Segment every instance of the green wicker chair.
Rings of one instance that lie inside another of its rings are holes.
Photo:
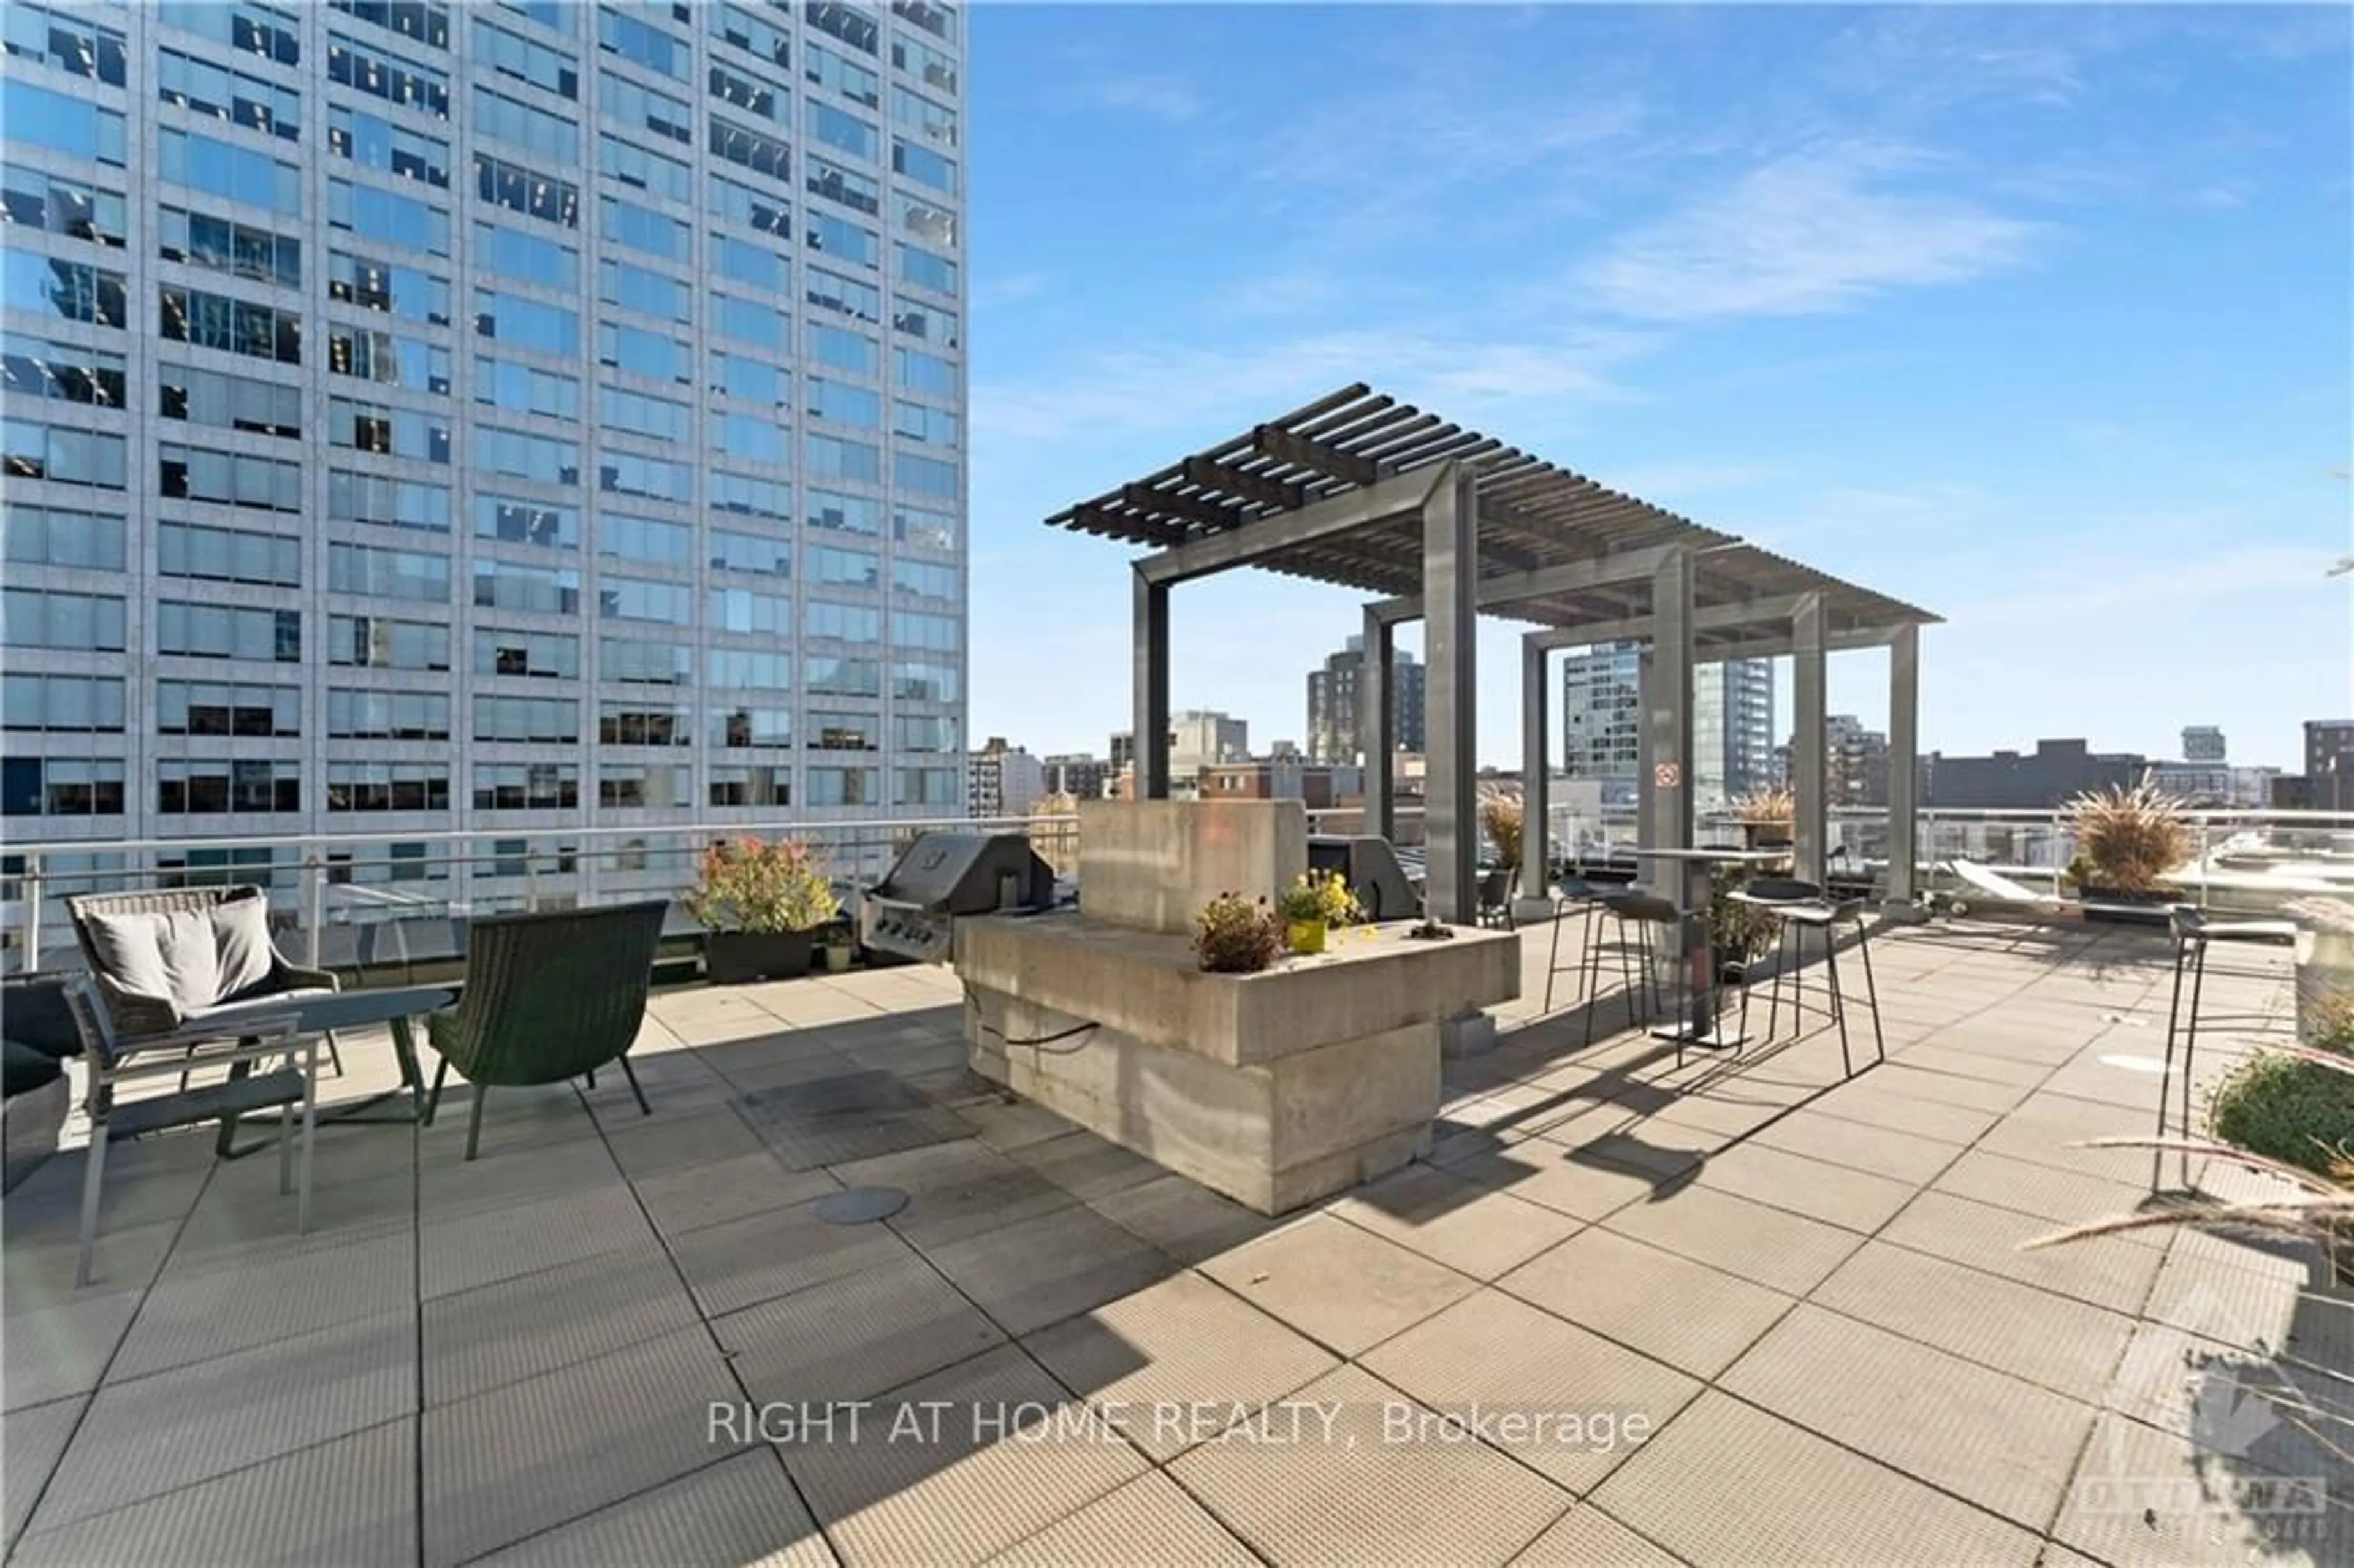
[[[483,1107],[489,1087],[541,1086],[591,1075],[601,1065],[619,1063],[642,1111],[652,1114],[627,1057],[643,1018],[656,951],[669,904],[660,900],[583,910],[475,919],[470,927],[464,989],[458,1007],[428,1018],[429,1037],[440,1057],[424,1118],[430,1125],[447,1072],[453,1066],[473,1087],[465,1160],[476,1158]]]

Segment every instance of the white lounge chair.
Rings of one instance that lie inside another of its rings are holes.
[[[1969,888],[1984,895],[1984,902],[2055,911],[2066,906],[2069,901],[2051,892],[2038,891],[1974,862],[1957,857],[1945,863],[1945,868]],[[1957,916],[1967,915],[1970,906],[1968,899],[1952,893],[1930,895],[1934,906]]]

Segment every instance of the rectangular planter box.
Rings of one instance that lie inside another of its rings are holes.
[[[774,933],[708,932],[705,938],[705,969],[706,981],[715,984],[741,984],[758,980],[800,978],[810,972],[815,933],[804,931]]]

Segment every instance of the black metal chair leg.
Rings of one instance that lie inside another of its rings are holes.
[[[2195,1075],[2195,1051],[2199,1027],[2204,969],[2210,944],[2201,938],[2192,963],[2192,989],[2190,1017],[2183,1039],[2179,1126],[2181,1138],[2187,1141],[2192,1137],[2191,1118],[2192,1091]],[[2182,1183],[2186,1190],[2190,1184],[2188,1167],[2190,1155],[2187,1150],[2179,1155]]]
[[[588,1069],[585,1075],[586,1087],[592,1092],[596,1084],[594,1069]]]
[[[1877,1002],[1876,985],[1869,955],[1869,931],[1861,918],[1858,923],[1859,947],[1867,985],[1867,997],[1874,1034],[1876,1063],[1884,1064],[1886,1059],[1882,1029]]]
[[[1553,923],[1553,927],[1550,937],[1548,955],[1548,971],[1541,1013],[1550,1014],[1555,975],[1557,971],[1561,918],[1557,914]]]
[[[1830,990],[1830,1012],[1838,1031],[1842,1056],[1843,1076],[1852,1077],[1852,1066],[1849,1033],[1843,998],[1840,991],[1836,959],[1836,942],[1834,933],[1825,927],[1823,933],[1825,954],[1825,968]]]
[[[468,1137],[463,1160],[470,1162],[476,1159],[482,1114],[487,1097],[487,1086],[477,1083],[472,1090]]]
[[[335,1036],[332,1031],[323,1032],[323,1042],[327,1047],[330,1062],[334,1068],[336,1075],[340,1077],[344,1075],[344,1069]]]
[[[2158,1100],[2155,1137],[2163,1139],[2166,1135],[2168,1106],[2172,1091],[2175,1054],[2179,1028],[2183,975],[2189,951],[2189,942],[2178,936],[2167,1033],[2165,1043],[2160,1091]],[[2153,1150],[2151,1189],[2156,1192],[2161,1182],[2164,1150]]]
[[[449,1068],[448,1061],[444,1058],[438,1065],[420,1118],[420,1125],[429,1127],[438,1109],[438,1102]]]
[[[644,1096],[627,1056],[619,1058],[620,1065],[643,1115],[652,1116],[651,1107]]]

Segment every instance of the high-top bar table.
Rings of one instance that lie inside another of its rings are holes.
[[[1681,953],[1686,968],[1690,1000],[1689,1017],[1675,1025],[1652,1031],[1656,1037],[1705,1049],[1732,1049],[1743,1044],[1743,1036],[1723,1034],[1717,1022],[1717,977],[1709,915],[1718,867],[1725,865],[1757,865],[1776,863],[1789,858],[1787,850],[1752,850],[1730,846],[1693,848],[1635,848],[1633,857],[1639,861],[1666,863],[1682,869],[1677,902],[1684,913],[1681,927]]]

